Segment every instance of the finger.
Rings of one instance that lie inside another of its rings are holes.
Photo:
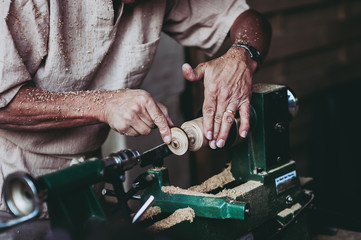
[[[163,113],[166,118],[167,121],[169,126],[173,127],[174,125],[174,124],[169,115],[168,109],[162,104],[158,102],[157,103],[157,104],[160,109]]]
[[[236,101],[234,102],[229,104],[226,108],[226,110],[223,115],[221,127],[216,143],[217,147],[220,148],[224,147],[224,146],[229,134],[229,131],[231,127],[234,122],[236,109],[237,109]]]
[[[144,113],[139,114],[139,118],[150,128],[153,129],[155,128],[155,124],[154,123],[150,117],[148,113],[148,112]]]
[[[149,125],[144,122],[139,116],[135,116],[134,118],[135,118],[131,126],[138,134],[136,135],[149,135],[152,129]]]
[[[131,111],[121,111],[121,112],[120,116],[115,118],[117,121],[119,118],[119,121],[114,122],[114,126],[112,123],[111,128],[122,135],[131,136],[138,136],[139,134],[132,126],[132,125],[137,123],[137,121],[139,121],[144,122],[140,120],[137,114],[130,110]],[[133,120],[136,119],[136,121]]]
[[[150,133],[151,129],[151,128],[144,123],[137,115],[133,114],[132,116],[132,120],[130,121],[123,121],[122,124],[119,125],[118,128],[112,128],[116,131],[123,135],[130,136],[147,135]]]
[[[208,140],[212,140],[213,138],[213,125],[214,117],[216,110],[217,95],[216,94],[216,88],[211,85],[207,88],[205,88],[204,97],[204,101],[202,110],[203,114],[203,130],[204,134]],[[210,144],[211,148],[213,147]]]
[[[249,118],[250,116],[250,104],[248,100],[241,104],[239,111],[241,124],[239,129],[239,133],[242,138],[245,138],[247,135],[249,130],[250,124]]]
[[[124,131],[119,133],[126,136],[136,136],[140,135],[134,128],[130,126],[131,127],[129,127]]]
[[[170,144],[171,140],[171,134],[166,117],[156,103],[154,99],[150,99],[147,103],[147,107],[146,108],[149,115],[152,120],[156,126],[157,126],[163,140],[166,144]]]
[[[137,104],[133,104],[131,107],[131,109],[133,113],[129,116],[128,117],[128,121],[131,122],[135,122],[135,120],[137,120],[141,121],[145,124],[150,128],[154,128],[155,125],[148,113],[141,105]],[[141,125],[140,124],[140,129],[141,129],[145,126]]]
[[[182,71],[185,78],[189,81],[198,81],[202,79],[203,79],[204,75],[205,65],[204,63],[199,64],[194,70],[188,63],[186,63],[182,65]]]
[[[213,139],[218,139],[221,127],[223,121],[223,117],[227,107],[228,107],[230,103],[231,91],[229,90],[222,90],[222,88],[217,99],[217,103],[216,112],[214,119],[214,128],[213,126],[214,131],[213,135]],[[230,110],[234,111],[235,106],[229,106],[232,107]],[[218,146],[218,141],[217,144]]]

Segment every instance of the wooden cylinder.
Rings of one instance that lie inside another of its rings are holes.
[[[203,117],[200,117],[193,120],[189,121],[183,123],[180,128],[176,127],[171,128],[172,140],[170,145],[168,145],[169,149],[176,155],[181,155],[185,154],[188,150],[191,151],[198,151],[199,149],[208,145],[208,141],[205,137],[203,133]],[[234,123],[231,128],[226,142],[225,147],[229,147],[239,142],[241,139],[238,134],[238,129],[240,124],[239,119],[235,119]]]
[[[171,142],[168,146],[168,147],[172,153],[179,156],[184,154],[188,151],[189,145],[189,141],[187,135],[182,128],[174,127],[172,128],[171,129],[171,133],[172,137]]]
[[[203,133],[203,117],[202,117],[186,122],[184,122],[180,127],[184,130],[188,137],[189,143],[189,150],[192,151],[196,151],[205,146],[208,144],[208,140],[205,137]]]

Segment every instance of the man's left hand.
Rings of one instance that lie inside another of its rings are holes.
[[[202,110],[203,112],[203,128],[204,134],[209,141],[209,146],[213,149],[217,148],[222,148],[225,144],[231,126],[234,121],[235,113],[239,111],[241,123],[239,130],[240,137],[246,138],[249,128],[250,104],[252,81],[253,74],[257,67],[257,62],[251,59],[246,50],[240,47],[232,47],[222,56],[211,61],[200,64],[194,69],[187,63],[182,66],[183,74],[186,79],[192,81],[204,80],[204,101]]]

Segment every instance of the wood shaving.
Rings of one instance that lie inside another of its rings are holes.
[[[180,194],[192,196],[208,197],[217,198],[228,197],[234,199],[235,199],[240,196],[243,196],[252,190],[257,188],[263,185],[261,182],[255,181],[249,181],[247,182],[242,184],[238,186],[231,189],[225,189],[222,191],[216,194],[211,194],[203,193],[195,191],[192,191],[188,189],[183,189],[178,187],[172,186],[164,186],[162,187],[162,191],[169,194]]]
[[[250,180],[252,181],[247,181],[247,182],[240,185],[231,189],[225,189],[214,196],[219,197],[229,197],[233,199],[235,199],[240,196],[243,196],[248,193],[252,190],[259,187],[263,185],[261,182]]]
[[[222,187],[228,183],[229,183],[235,180],[230,170],[230,166],[228,166],[225,170],[218,174],[208,179],[202,183],[203,184],[193,186],[189,188],[188,189],[188,190],[197,192],[204,193],[209,192],[217,188]]]
[[[151,207],[147,209],[144,213],[139,219],[139,221],[143,221],[150,218],[152,219],[155,216],[161,213],[161,208],[157,206],[153,207]]]
[[[158,232],[163,230],[168,229],[175,225],[185,221],[190,221],[188,222],[192,223],[194,218],[195,218],[195,213],[193,209],[189,207],[187,208],[179,209],[177,210],[172,214],[168,217],[157,222],[147,228],[148,231],[154,232]]]
[[[166,193],[171,194],[179,194],[193,196],[211,197],[217,197],[217,196],[212,194],[202,193],[185,189],[179,188],[180,187],[170,186],[162,186],[161,190]]]

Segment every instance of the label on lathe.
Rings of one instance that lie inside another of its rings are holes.
[[[277,194],[279,194],[295,186],[297,186],[297,177],[296,170],[294,170],[275,179],[275,182]]]

